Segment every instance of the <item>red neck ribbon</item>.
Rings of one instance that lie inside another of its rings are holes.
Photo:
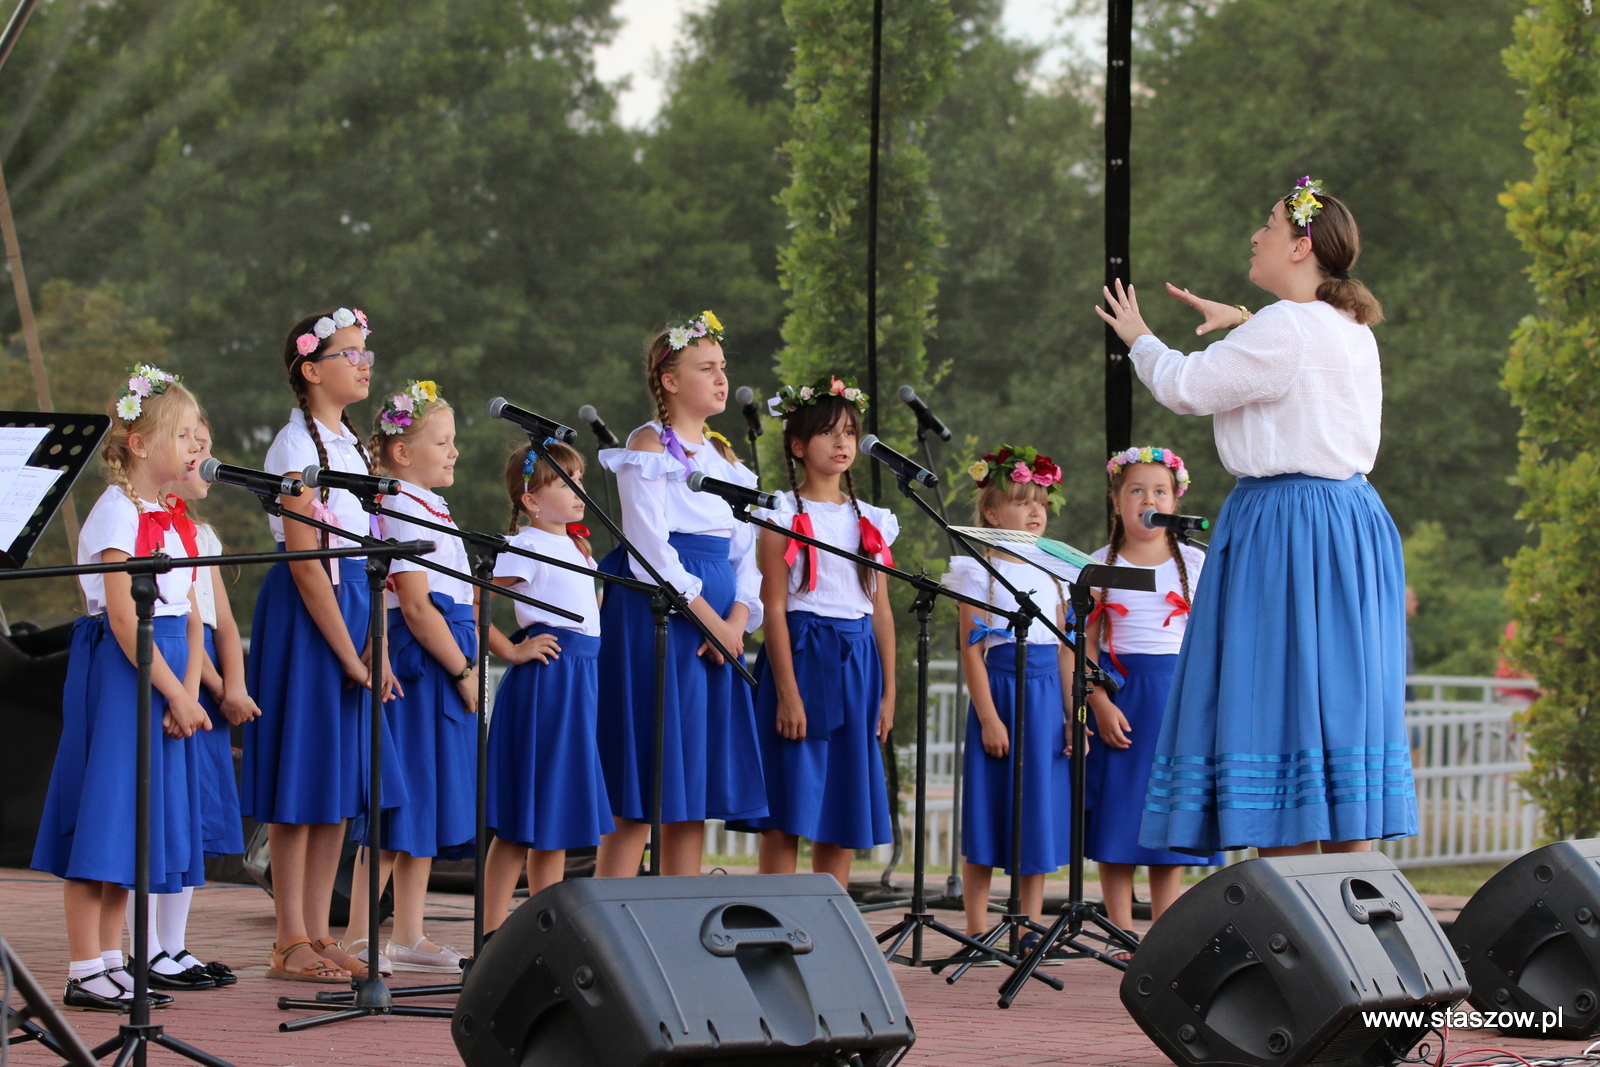
[[[141,512],[137,529],[134,556],[150,556],[164,547],[166,531],[175,529],[185,550],[190,557],[199,556],[196,525],[187,515],[187,503],[180,499],[172,499],[169,511]]]

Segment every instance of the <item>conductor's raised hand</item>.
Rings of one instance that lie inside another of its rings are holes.
[[[1112,327],[1124,344],[1130,347],[1140,337],[1152,333],[1142,318],[1133,285],[1125,286],[1118,278],[1114,284],[1115,289],[1103,287],[1107,307],[1095,306],[1096,313]]]
[[[1195,296],[1189,290],[1180,288],[1170,283],[1165,284],[1170,295],[1193,308],[1201,314],[1204,320],[1196,329],[1197,335],[1202,335],[1217,329],[1229,329],[1241,325],[1246,317],[1238,306],[1225,304]]]

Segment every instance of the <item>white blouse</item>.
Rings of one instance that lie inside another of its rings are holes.
[[[463,574],[470,574],[471,570],[465,543],[459,538],[381,514],[377,519],[379,536],[399,541],[426,540],[436,543],[435,551],[422,557]],[[383,497],[383,507],[446,526],[453,526],[447,501],[436,493],[401,480],[401,495]],[[427,575],[429,591],[450,597],[456,604],[472,604],[474,597],[474,587],[465,581],[439,573],[409,559],[395,557],[390,566],[390,575],[417,570]],[[386,606],[391,609],[399,607],[399,600],[391,577],[385,597]]]
[[[495,577],[514,577],[520,581],[511,590],[583,615],[583,622],[578,624],[519,602],[514,605],[519,626],[524,628],[537,624],[573,630],[591,636],[600,636],[600,626],[595,581],[579,573],[533,560],[511,553],[501,553],[497,560]],[[523,528],[508,540],[512,546],[596,569],[596,562],[587,558],[570,536],[550,533],[530,526]]]
[[[993,561],[998,571],[1018,589],[1028,594],[1050,621],[1059,625],[1059,609],[1067,598],[1066,588],[1049,575],[1029,564],[999,559]],[[1014,610],[1018,601],[998,582],[994,581],[978,561],[965,555],[950,558],[950,565],[942,583],[958,592],[989,603],[1002,610]],[[957,604],[963,614],[976,617],[979,623],[1000,630],[1011,630],[1010,620],[1001,614],[991,618],[970,605]],[[1035,621],[1031,623],[1028,632],[1028,644],[1057,644],[1058,640],[1052,632]],[[990,636],[983,640],[983,650],[1015,640]]]
[[[275,475],[290,474],[298,477],[307,465],[321,465],[314,442],[307,430],[303,413],[296,408],[272,443],[263,462],[263,470]],[[371,473],[357,446],[355,435],[341,423],[332,431],[318,421],[317,426],[327,453],[329,469],[364,475]],[[332,523],[342,529],[364,535],[372,532],[373,524],[355,494],[339,489],[331,489],[327,504],[333,514]],[[269,524],[276,542],[284,542],[283,518],[269,515]],[[329,548],[356,548],[356,542],[332,536]],[[320,501],[321,490],[308,489],[304,490]]]
[[[729,558],[736,574],[736,600],[749,608],[748,633],[761,627],[763,612],[753,527],[735,518],[728,503],[712,493],[692,492],[686,484],[690,469],[702,471],[706,476],[753,488],[758,480],[742,463],[729,463],[708,439],[703,445],[684,444],[692,466],[688,470],[670,454],[623,449],[604,449],[598,454],[601,464],[616,474],[624,534],[664,579],[691,601],[701,594],[702,582],[685,568],[667,539],[672,532],[729,537]],[[645,425],[660,433],[660,424],[652,421]]]
[[[1129,353],[1139,376],[1160,403],[1179,414],[1213,415],[1216,446],[1225,469],[1235,476],[1262,477],[1295,472],[1339,481],[1370,472],[1375,462],[1381,431],[1382,388],[1378,349],[1371,329],[1326,303],[1280,301],[1265,308],[1222,340],[1186,357],[1149,334],[1138,339]]]
[[[136,506],[119,485],[108,485],[88,515],[79,534],[77,560],[79,565],[103,563],[102,553],[108,549],[119,550],[133,556],[136,550],[140,512],[161,512],[160,505],[145,501]],[[170,572],[156,576],[159,597],[153,606],[153,615],[160,617],[188,615],[191,609],[189,594],[195,568],[175,566]],[[83,574],[78,578],[87,603],[87,613],[92,616],[105,614],[107,601],[104,574]],[[165,531],[162,550],[171,558],[188,558],[189,554],[175,528]]]
[[[217,625],[217,614],[213,581],[214,567],[201,568],[194,582],[195,601],[203,624],[215,629]],[[212,526],[208,524],[197,524],[197,545],[200,556],[221,555],[223,550],[221,543]]]
[[[1173,614],[1179,606],[1168,599],[1169,593],[1182,598],[1182,585],[1176,562],[1170,558],[1153,568],[1140,567],[1119,556],[1116,566],[1155,570],[1155,592],[1109,588],[1107,595],[1109,602],[1127,608],[1126,615],[1111,610],[1106,613],[1111,622],[1112,650],[1118,653],[1174,655],[1179,652],[1189,617],[1187,613]],[[1205,553],[1196,547],[1183,545],[1181,549],[1187,570],[1191,603],[1205,562]],[[1104,546],[1091,555],[1097,562],[1105,562],[1109,546]],[[1106,641],[1102,630],[1099,647],[1106,648]]]
[[[800,552],[791,568],[786,611],[803,611],[830,618],[856,619],[873,613],[873,602],[863,590],[858,564],[818,549],[815,589],[805,589],[802,583],[802,566],[810,549],[800,544]],[[855,509],[850,503],[820,503],[804,500],[804,511],[811,519],[815,539],[859,553],[861,544],[860,528]],[[861,515],[876,526],[891,547],[899,533],[898,518],[892,511],[858,500]],[[794,492],[778,493],[779,505],[777,509],[757,511],[759,516],[789,529],[796,514]]]

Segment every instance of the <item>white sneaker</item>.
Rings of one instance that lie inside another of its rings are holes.
[[[385,951],[394,962],[394,970],[401,971],[460,974],[463,956],[457,949],[448,945],[441,946],[436,952],[426,952],[402,945],[391,940],[387,943]]]

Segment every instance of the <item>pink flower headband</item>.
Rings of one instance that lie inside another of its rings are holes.
[[[364,337],[370,336],[367,317],[360,309],[339,308],[330,316],[323,316],[314,323],[312,331],[298,336],[295,341],[296,351],[302,357],[310,356],[318,350],[324,341],[333,334],[336,330],[359,324]]]
[[[1114,455],[1107,464],[1107,472],[1113,475],[1119,474],[1126,466],[1143,463],[1163,465],[1173,471],[1177,486],[1177,495],[1181,497],[1186,492],[1190,482],[1190,477],[1180,457],[1170,449],[1146,446],[1144,447],[1133,447]]]

